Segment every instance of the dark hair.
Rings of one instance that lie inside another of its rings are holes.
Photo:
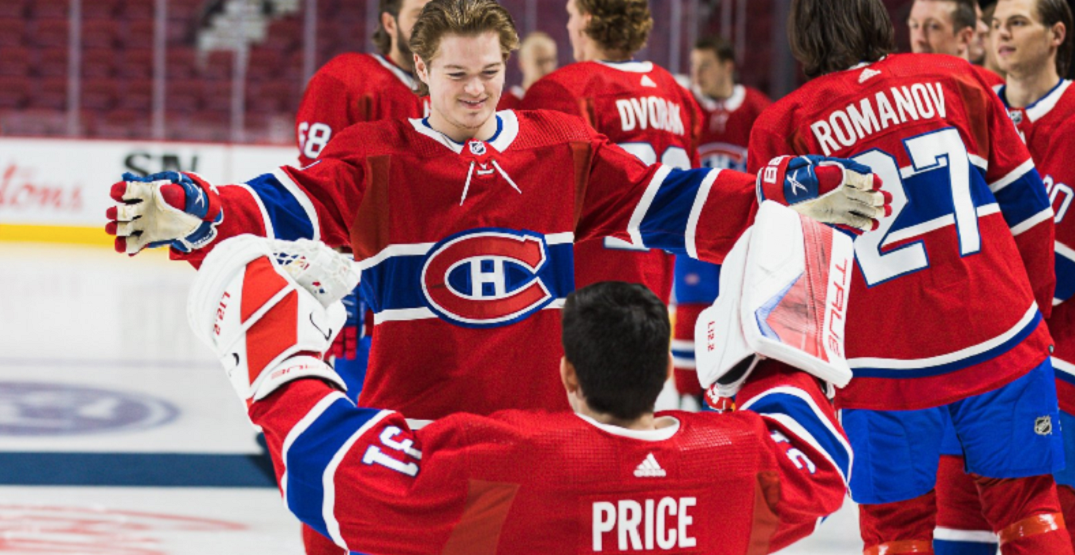
[[[703,37],[696,41],[693,47],[694,50],[706,50],[714,53],[718,60],[722,62],[735,61],[735,54],[734,49],[730,42],[718,35],[711,35]]]
[[[562,340],[566,359],[575,367],[581,389],[588,405],[596,411],[624,420],[631,420],[653,411],[654,404],[666,381],[669,364],[670,326],[667,308],[654,293],[642,285],[619,282],[601,282],[576,291],[567,297],[562,314]]]
[[[874,62],[895,50],[894,29],[884,5],[878,0],[793,0],[788,20],[788,34],[793,54],[803,65],[804,72],[809,78],[849,68],[861,62]]]
[[[388,13],[394,18],[398,19],[402,6],[403,0],[379,0],[378,13],[378,25],[373,35],[372,39],[379,53],[383,55],[388,55],[391,51],[391,37],[383,25],[381,18],[381,14]]]
[[[1046,28],[1051,28],[1057,23],[1063,23],[1065,30],[1065,37],[1063,43],[1058,46],[1055,61],[1058,74],[1063,79],[1066,75],[1072,59],[1073,41],[1075,37],[1073,37],[1073,17],[1071,9],[1066,0],[1037,0],[1036,5],[1038,18]]]
[[[581,14],[591,14],[591,19],[585,30],[586,34],[597,42],[605,50],[611,54],[628,58],[644,47],[653,26],[653,22],[647,0],[575,0],[575,4]]]
[[[955,8],[951,16],[953,27],[953,32],[957,33],[963,29],[969,27],[976,30],[978,21],[976,6],[977,0],[946,0],[955,4]]]
[[[414,26],[410,40],[410,49],[422,59],[426,64],[430,64],[437,53],[441,39],[446,35],[475,36],[488,32],[497,33],[500,44],[503,60],[507,61],[511,52],[519,48],[519,39],[514,22],[509,12],[494,0],[433,0],[425,5]],[[428,87],[423,81],[417,80],[418,94],[423,96],[429,94]]]

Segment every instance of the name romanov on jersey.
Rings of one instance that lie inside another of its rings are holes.
[[[620,116],[623,131],[631,131],[637,128],[642,130],[651,129],[667,131],[679,135],[686,135],[680,105],[662,97],[648,96],[650,97],[622,99],[616,100],[615,104]]]
[[[873,96],[861,99],[857,104],[853,102],[831,113],[827,119],[813,122],[809,127],[826,156],[842,148],[850,147],[869,136],[887,129],[891,126],[936,117],[945,117],[946,111],[944,92],[940,83],[915,83],[909,86],[892,87],[878,92]]]

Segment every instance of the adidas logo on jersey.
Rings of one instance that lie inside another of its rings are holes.
[[[641,79],[641,85],[645,87],[657,88],[657,84],[647,75],[643,75]]]
[[[634,471],[634,475],[641,478],[646,477],[666,477],[666,472],[658,463],[652,453],[649,453],[646,457]]]
[[[881,72],[870,68],[865,68],[860,76],[857,83],[861,84],[873,77],[880,75]]]

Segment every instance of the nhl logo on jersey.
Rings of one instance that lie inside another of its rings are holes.
[[[1024,114],[1023,110],[1019,109],[1012,109],[1008,112],[1011,119],[1015,125],[1019,125],[1022,123]]]
[[[492,327],[505,325],[524,318],[549,304],[555,298],[539,274],[548,262],[549,252],[544,236],[536,233],[506,229],[485,228],[468,231],[454,235],[440,242],[431,249],[422,267],[421,280],[424,299],[428,307],[442,319],[466,327]]]
[[[1034,430],[1037,435],[1052,435],[1052,429],[1051,416],[1047,415],[1039,417],[1035,420]]]
[[[486,154],[487,150],[485,143],[481,141],[477,140],[469,140],[468,145],[470,152],[476,156],[483,156]]]

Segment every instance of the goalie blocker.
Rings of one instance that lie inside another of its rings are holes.
[[[845,235],[774,202],[763,202],[754,224],[737,242],[723,264],[720,279],[720,295],[714,304],[699,315],[695,330],[695,346],[698,378],[711,400],[735,396],[761,358],[772,358],[801,369],[819,378],[831,386],[844,387],[853,377],[844,355],[844,326],[854,253],[852,240]]]

